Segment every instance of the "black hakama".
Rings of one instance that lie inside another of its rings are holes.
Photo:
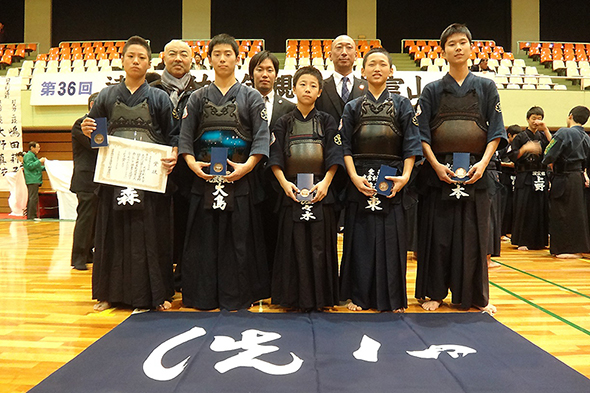
[[[419,206],[418,257],[418,266],[416,282],[416,298],[440,301],[447,297],[449,288],[452,293],[451,302],[465,308],[473,306],[486,307],[489,302],[489,286],[486,255],[488,251],[490,223],[491,196],[496,187],[492,175],[486,171],[480,179],[472,185],[466,186],[464,191],[470,196],[457,198],[451,196],[452,186],[440,180],[429,163],[425,162],[417,182],[421,192]],[[487,144],[500,138],[500,149],[506,144],[506,134],[503,123],[498,93],[493,81],[475,76],[470,72],[460,87],[448,73],[440,80],[428,84],[423,91],[419,101],[418,117],[422,141],[432,145],[431,123],[438,114],[443,94],[449,94],[455,97],[464,97],[474,91],[478,99],[479,115],[487,124]],[[457,151],[461,151],[460,140],[457,140]]]
[[[543,163],[548,164],[553,163],[553,173],[551,179],[551,188],[549,194],[549,203],[550,207],[549,216],[550,252],[555,255],[569,253],[586,253],[590,251],[590,230],[588,224],[587,208],[585,198],[585,180],[582,172],[590,155],[590,139],[579,125],[571,128],[562,128],[557,131],[545,152]]]
[[[114,210],[117,205],[115,191],[121,189],[106,185],[100,185],[98,193],[99,199],[96,223],[95,254],[93,267],[92,286],[93,298],[98,300],[119,303],[138,308],[156,308],[174,296],[172,272],[172,218],[171,191],[163,194],[144,191],[139,208],[123,210]],[[146,83],[131,94],[123,82],[115,86],[108,87],[99,94],[88,116],[92,118],[107,117],[110,123],[112,111],[117,100],[132,108],[147,99],[152,125],[153,132],[160,135],[169,145],[176,146],[178,138],[178,129],[173,125],[172,106],[165,92],[149,87]]]
[[[312,138],[322,142],[325,172],[336,164],[338,168],[325,198],[313,205],[314,219],[305,220],[299,218],[302,214],[302,205],[287,197],[280,186],[279,202],[280,204],[276,253],[274,255],[272,285],[272,302],[281,306],[306,310],[332,307],[338,303],[339,297],[338,273],[337,232],[337,216],[334,209],[336,190],[340,177],[344,175],[344,167],[341,138],[334,120],[329,114],[314,109],[304,119],[297,108],[293,112],[280,118],[272,131],[277,140],[270,147],[270,156],[267,167],[278,166],[285,172],[285,150],[289,142],[290,124],[290,116],[301,122],[307,122],[317,118],[323,135],[317,135]],[[324,178],[324,175],[315,174],[314,185]],[[296,179],[290,179],[286,174],[287,179],[296,185]]]
[[[532,250],[545,248],[548,244],[548,227],[549,223],[548,216],[549,209],[548,204],[548,180],[546,176],[546,166],[541,164],[542,155],[535,155],[525,154],[517,159],[519,150],[524,144],[530,141],[538,142],[543,150],[547,147],[548,142],[544,134],[539,131],[534,133],[527,129],[515,136],[511,144],[508,155],[515,164],[517,173],[515,183],[513,204],[514,210],[511,243],[518,246],[524,246]],[[534,170],[543,173],[543,179],[535,175]],[[543,188],[539,185],[535,188],[535,183],[539,183],[541,179],[544,184]]]
[[[360,193],[356,187],[349,181],[346,199],[344,244],[340,276],[341,280],[340,300],[348,300],[364,309],[376,309],[380,311],[388,311],[407,308],[406,279],[406,270],[408,245],[407,238],[407,220],[405,211],[408,206],[404,206],[406,187],[392,199],[377,194],[379,205],[372,210],[368,205],[369,198]],[[404,159],[414,156],[418,160],[423,156],[417,124],[413,123],[415,115],[409,99],[385,91],[377,100],[369,91],[366,98],[379,105],[389,99],[394,103],[396,120],[403,135],[403,156],[401,160],[355,159],[355,165],[358,175],[362,176],[372,169],[376,175],[382,164],[397,168],[399,176],[403,171]],[[353,133],[359,121],[363,96],[348,103],[344,110],[341,129],[345,156],[353,156]]]
[[[270,296],[270,286],[261,218],[256,203],[261,192],[256,184],[254,173],[250,172],[232,184],[226,186],[228,206],[225,210],[212,208],[209,198],[214,186],[195,175],[193,184],[183,259],[182,284],[184,306],[202,309],[213,309],[218,308],[232,310],[247,308],[254,302]],[[235,100],[241,126],[252,138],[249,155],[260,154],[267,158],[269,146],[269,134],[264,103],[259,92],[236,82],[224,96],[214,83],[192,94],[185,110],[181,127],[179,154],[195,155],[194,142],[198,135],[201,118],[206,100],[219,107]]]

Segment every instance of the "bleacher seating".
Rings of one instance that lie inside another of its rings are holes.
[[[321,70],[325,70],[332,71],[334,68],[329,56],[333,39],[288,39],[286,42],[286,47],[285,70],[294,70],[301,66],[312,65]],[[357,47],[357,61],[354,66],[355,69],[362,67],[362,58],[365,53],[372,48],[382,46],[380,40],[355,40]]]
[[[590,76],[590,71],[588,71],[588,59],[590,56],[590,43],[560,42],[519,42],[519,49],[527,53],[527,57],[539,62],[546,67],[551,69],[559,75],[569,77],[574,85],[580,83],[580,77]]]

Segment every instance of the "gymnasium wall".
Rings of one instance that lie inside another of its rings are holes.
[[[164,45],[173,38],[182,37],[182,0],[168,0],[164,1],[154,0],[129,1],[109,0],[103,0],[94,2],[75,0],[60,0],[52,2],[52,19],[51,28],[52,32],[51,45],[55,47],[62,41],[123,40],[135,35],[139,35],[151,41],[152,51],[161,51]]]
[[[467,24],[475,39],[482,40],[490,39],[495,40],[496,44],[502,46],[508,51],[511,46],[511,0],[480,0],[476,1],[436,0],[401,1],[377,0],[377,37],[381,39],[383,46],[391,52],[401,52],[400,43],[403,38],[412,38],[437,39],[445,28],[454,22]]]
[[[211,36],[221,33],[227,33],[235,37],[265,39],[266,49],[275,52],[285,52],[285,41],[290,38],[333,38],[347,32],[347,0],[330,0],[326,1],[310,0],[284,1],[252,0],[247,1],[237,0],[211,0]]]

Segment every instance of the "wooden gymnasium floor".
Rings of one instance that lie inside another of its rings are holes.
[[[78,354],[129,316],[132,310],[111,309],[98,314],[92,310],[94,302],[91,298],[91,271],[81,272],[70,269],[70,257],[73,222],[48,220],[36,222],[0,220],[0,392],[25,392]],[[520,252],[504,241],[501,257],[495,259],[503,265],[490,272],[490,291],[492,303],[498,307],[497,319],[501,322],[583,374],[590,378],[590,260],[559,260],[552,258],[547,250]],[[410,258],[407,271],[409,307],[407,312],[424,312],[413,296],[415,280],[416,262]],[[251,312],[282,311],[262,305],[251,308]],[[173,310],[191,311],[182,308],[179,293],[173,301]],[[445,304],[440,312],[458,311]],[[344,307],[336,307],[333,311],[345,313]]]

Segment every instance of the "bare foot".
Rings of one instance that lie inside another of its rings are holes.
[[[431,300],[426,302],[425,301],[422,305],[422,308],[428,311],[433,311],[437,310],[442,303],[442,301]]]
[[[171,303],[168,301],[164,301],[161,305],[157,307],[157,311],[165,311],[170,309],[171,307]]]
[[[487,264],[488,266],[488,268],[493,268],[500,267],[501,265],[501,264],[490,259]]]
[[[99,302],[95,304],[93,308],[94,308],[95,311],[103,311],[108,309],[111,308],[111,304],[107,301],[99,301]]]
[[[517,250],[522,251],[527,251],[529,250],[527,246],[521,246],[517,248],[519,249]]]
[[[488,303],[488,305],[484,307],[478,307],[483,313],[487,313],[491,315],[492,316],[497,312],[497,308],[493,305],[490,303]]]
[[[562,254],[558,254],[554,256],[561,259],[577,259],[582,257],[582,254],[574,254],[564,253]]]
[[[361,311],[363,310],[362,307],[355,305],[352,301],[347,304],[347,308],[352,311]]]
[[[405,311],[405,309],[404,308],[400,308],[392,311],[394,312],[392,313],[404,313]]]

